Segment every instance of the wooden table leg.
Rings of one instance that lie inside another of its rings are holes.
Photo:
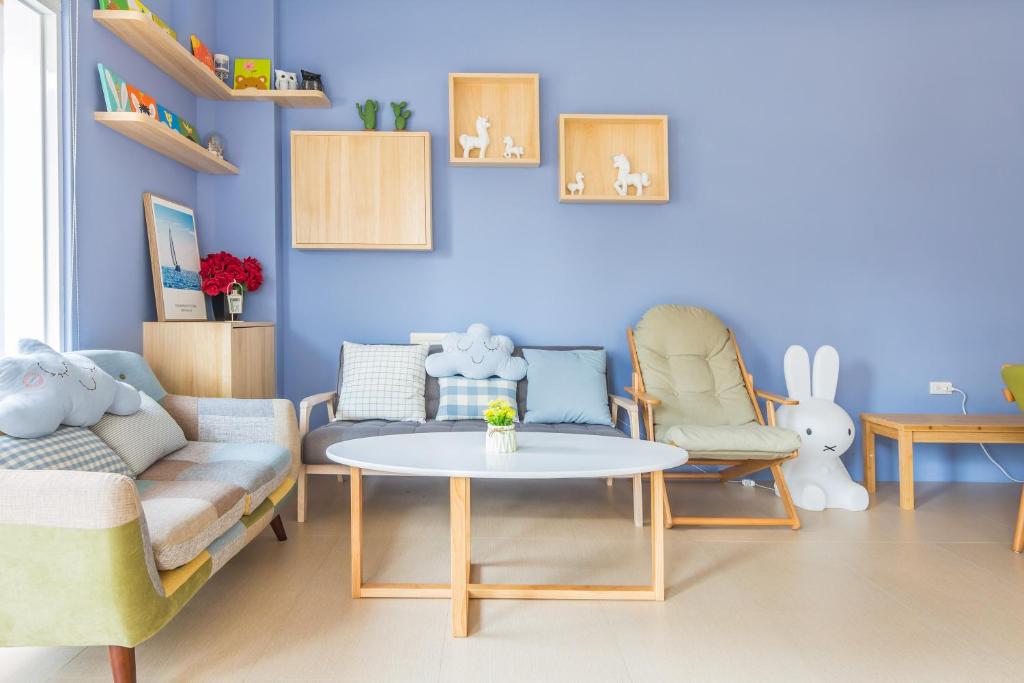
[[[913,442],[913,432],[901,428],[898,433],[899,486],[900,508],[904,510],[914,510],[915,506],[914,495]]]
[[[638,473],[633,475],[632,481],[633,497],[634,521],[635,526],[639,527],[643,527],[643,496],[642,475]]]
[[[451,595],[452,633],[454,637],[466,637],[468,633],[468,606],[469,602],[468,583],[468,572],[469,562],[467,542],[470,531],[469,526],[469,479],[464,477],[450,477],[451,565]]]
[[[862,428],[864,471],[864,483],[866,490],[870,493],[876,493],[876,460],[875,456],[876,440],[873,425],[866,420],[862,420]]]
[[[362,484],[361,469],[352,467],[350,471],[351,545],[351,594],[353,598],[361,597],[362,575]]]
[[[1019,553],[1024,552],[1024,487],[1022,487],[1022,491],[1018,515],[1013,544],[1013,551]]]
[[[664,554],[665,516],[665,508],[662,502],[666,494],[664,476],[662,471],[651,472],[651,501],[652,553],[652,584],[655,600],[663,602],[665,595],[665,559]]]

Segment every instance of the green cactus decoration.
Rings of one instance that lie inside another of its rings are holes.
[[[359,116],[363,123],[365,130],[376,130],[376,117],[379,107],[379,103],[369,98],[364,104],[356,103]]]
[[[408,120],[413,112],[406,109],[407,105],[406,100],[399,103],[391,102],[391,106],[394,112],[395,118],[395,130],[405,130],[407,125]]]

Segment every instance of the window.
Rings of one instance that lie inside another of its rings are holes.
[[[20,337],[39,338],[56,347],[61,348],[61,300],[59,103],[59,0],[0,0],[0,29],[2,33],[0,124],[3,151],[0,160],[0,353],[11,353]]]

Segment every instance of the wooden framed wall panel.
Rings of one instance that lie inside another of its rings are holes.
[[[540,166],[540,154],[539,73],[449,73],[449,162],[454,165],[479,166]],[[476,135],[476,120],[477,116],[487,116],[491,125],[489,131],[490,141],[485,159],[478,158],[479,150],[473,150],[469,159],[464,158],[459,136],[463,134]],[[512,136],[514,146],[524,147],[523,158],[504,159],[504,146],[502,140],[507,135]]]
[[[326,131],[292,131],[291,138],[292,221],[292,246],[304,249],[358,249],[431,250],[432,246],[430,133],[423,132]]]
[[[660,115],[562,114],[559,118],[559,198],[561,202],[604,203],[664,203],[669,201],[668,116]],[[631,172],[648,172],[651,183],[638,198],[631,187],[625,197],[619,195],[613,187],[618,172],[613,166],[613,155],[624,153],[631,163]],[[582,195],[570,195],[566,187],[568,182],[574,182],[577,170],[585,174],[585,189]]]

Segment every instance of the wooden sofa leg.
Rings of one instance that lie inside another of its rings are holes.
[[[136,667],[135,652],[134,648],[119,646],[108,646],[108,656],[110,664],[112,676],[114,683],[136,683]]]
[[[307,512],[307,495],[308,475],[306,465],[300,465],[298,475],[297,513],[297,523],[304,523]]]
[[[270,526],[273,530],[278,541],[286,541],[287,537],[283,523],[283,521],[279,514],[270,522]]]

